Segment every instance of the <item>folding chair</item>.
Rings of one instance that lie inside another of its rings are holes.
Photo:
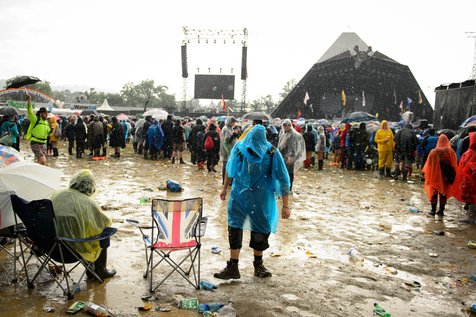
[[[13,271],[11,274],[9,268],[6,267],[4,262],[0,263],[6,273],[10,275],[12,279],[11,280],[12,283],[16,283],[18,280],[18,272],[23,270],[21,258],[21,254],[18,252],[18,247],[20,236],[20,232],[27,231],[22,224],[19,225],[11,226],[0,230],[0,253],[5,253],[7,257],[12,260],[13,267]],[[13,251],[10,245],[10,244],[13,244]],[[20,265],[20,269],[18,271],[17,266]],[[28,247],[27,243],[23,244]]]
[[[200,260],[201,238],[205,233],[207,217],[202,217],[203,202],[202,198],[192,198],[188,199],[177,200],[161,199],[152,199],[152,206],[151,210],[152,226],[140,226],[136,220],[125,220],[130,224],[136,227],[141,231],[143,240],[145,245],[145,253],[147,268],[143,278],[148,278],[150,292],[155,292],[175,271],[179,274],[196,289],[200,289]],[[153,273],[161,263],[166,263],[170,265],[171,269],[169,273],[165,275],[157,285],[153,285]],[[158,256],[158,263],[153,262]],[[191,271],[193,274],[193,278],[189,276]],[[183,251],[181,255],[178,251]]]
[[[27,268],[23,250],[22,243],[20,245],[28,288],[34,288],[34,283],[37,279],[42,271],[49,265],[55,269],[52,273],[50,268],[46,270],[52,277],[56,283],[70,299],[74,298],[73,294],[77,287],[82,281],[88,271],[96,280],[102,283],[103,281],[92,268],[92,264],[83,259],[80,254],[76,252],[70,247],[69,243],[81,243],[95,241],[99,241],[102,248],[106,246],[111,236],[116,233],[117,228],[105,228],[102,233],[93,237],[77,239],[59,236],[57,225],[52,203],[49,199],[45,199],[28,202],[15,195],[11,195],[12,206],[15,213],[15,220],[18,221],[17,216],[21,219],[27,230],[20,233],[22,238],[31,242],[31,254],[38,259],[40,266],[34,277],[30,280],[28,275]],[[71,272],[80,265],[85,268],[76,282],[72,279]],[[71,268],[67,269],[66,264],[71,264]],[[66,282],[66,287],[62,286],[63,282]]]

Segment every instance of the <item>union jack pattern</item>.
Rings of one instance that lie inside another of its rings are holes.
[[[189,248],[197,245],[195,234],[195,227],[200,216],[202,202],[202,198],[193,198],[191,199],[175,201],[156,199],[152,199],[152,216],[155,223],[152,224],[159,230],[156,241],[153,248],[164,249],[172,249]]]

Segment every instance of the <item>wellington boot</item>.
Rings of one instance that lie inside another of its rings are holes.
[[[174,158],[173,156],[172,161],[172,162],[170,163],[175,164],[175,156]]]
[[[181,157],[180,162],[180,164],[186,164],[186,163]]]
[[[407,180],[408,175],[408,171],[406,170],[404,170],[403,173],[402,180],[406,182],[408,179]]]
[[[318,170],[323,170],[324,161],[322,160],[318,160]]]
[[[53,148],[53,155],[54,157],[58,157],[59,156],[58,149],[59,148]]]

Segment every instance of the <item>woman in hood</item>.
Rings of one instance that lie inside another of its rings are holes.
[[[469,134],[470,143],[469,148],[462,156],[456,173],[456,177],[452,189],[453,196],[459,201],[466,204],[465,209],[469,210],[468,218],[465,222],[476,224],[476,131]]]
[[[452,169],[454,173],[457,168],[457,163],[456,154],[452,148],[446,135],[442,134],[439,137],[436,148],[430,151],[426,162],[423,168],[422,172],[425,173],[425,182],[424,189],[431,203],[431,210],[430,215],[433,216],[436,214],[443,216],[447,199],[451,197],[452,186],[448,178],[444,175],[442,171],[444,168],[441,166],[449,166],[445,169]],[[439,196],[440,206],[438,212],[436,210]]]
[[[112,224],[111,220],[102,212],[101,208],[92,197],[96,190],[96,183],[90,170],[83,169],[77,172],[70,181],[69,188],[57,191],[52,195],[51,199],[55,213],[56,220],[58,225],[58,232],[60,236],[74,238],[88,238],[100,234],[106,227],[110,227]],[[80,254],[83,259],[89,262],[94,262],[94,271],[102,278],[109,278],[116,274],[116,270],[110,270],[106,268],[107,256],[107,248],[101,248],[98,241],[81,243],[70,243],[71,248],[75,251]]]
[[[391,170],[393,166],[393,152],[395,144],[394,137],[392,130],[388,128],[388,124],[386,120],[382,120],[380,129],[377,132],[374,140],[377,145],[379,161],[378,165],[379,169],[379,173],[382,178],[385,172],[388,177],[392,176],[391,175]]]
[[[296,131],[293,127],[290,119],[285,119],[282,123],[282,128],[279,137],[278,148],[284,159],[289,175],[291,185],[290,187],[292,191],[294,177],[294,173],[298,171],[302,166],[306,156],[306,149],[304,139],[302,135]]]

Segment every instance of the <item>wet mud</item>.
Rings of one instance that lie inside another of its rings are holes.
[[[48,166],[61,169],[64,174],[62,182],[65,187],[75,171],[84,168],[91,169],[97,181],[97,200],[119,231],[112,239],[108,255],[108,265],[118,271],[117,275],[101,284],[89,281],[82,283],[73,300],[91,301],[108,307],[117,316],[199,316],[196,312],[176,309],[177,301],[183,298],[197,297],[200,302],[233,302],[239,316],[371,316],[374,301],[396,316],[467,316],[462,302],[468,305],[476,301],[475,284],[469,278],[476,271],[475,250],[467,248],[467,241],[476,239],[474,227],[458,222],[466,217],[463,209],[454,199],[449,200],[444,218],[430,218],[426,216],[429,206],[418,178],[412,178],[412,184],[379,179],[376,173],[341,170],[325,164],[324,171],[302,170],[297,173],[290,203],[292,214],[289,220],[280,220],[277,234],[270,237],[270,249],[265,251],[264,262],[273,275],[269,280],[253,277],[252,250],[248,248],[249,235],[245,232],[240,261],[241,280],[222,281],[213,278],[213,273],[223,269],[228,256],[226,201],[220,201],[221,174],[197,170],[196,166],[173,164],[165,160],[151,161],[134,154],[130,144],[120,158],[101,161],[69,157],[63,144],[58,158],[48,158]],[[219,288],[213,292],[196,290],[177,274],[173,274],[155,293],[159,299],[150,303],[154,306],[172,306],[172,312],[139,312],[137,308],[146,304],[140,297],[148,293],[147,280],[143,278],[146,266],[142,239],[138,230],[126,223],[124,219],[135,219],[145,224],[150,223],[150,205],[145,198],[162,197],[197,197],[204,197],[204,215],[209,218],[201,255],[201,278],[216,284]],[[17,284],[10,284],[11,261],[0,255],[0,316],[64,316],[70,303],[52,283],[37,284],[34,290],[28,289],[21,273]],[[181,193],[171,193],[158,189],[168,179],[178,180],[185,190]],[[355,248],[364,256],[364,261],[352,261],[347,253],[350,248]],[[21,144],[27,160],[33,160],[27,144]],[[210,249],[215,246],[221,248],[222,254],[213,254]],[[421,213],[410,212],[410,207],[421,209]],[[433,231],[444,231],[444,236],[435,235]],[[49,306],[54,312],[45,312]]]

